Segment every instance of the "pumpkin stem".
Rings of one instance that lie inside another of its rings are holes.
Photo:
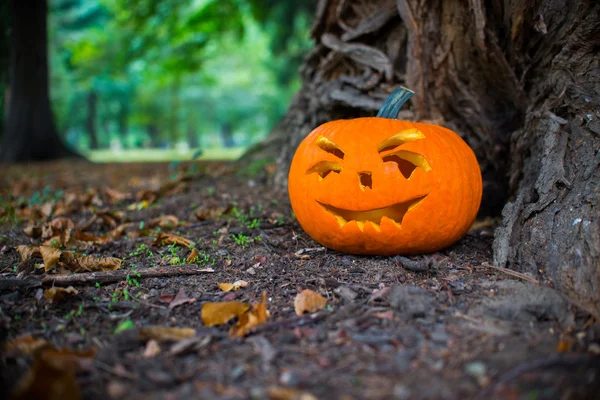
[[[384,102],[377,115],[377,117],[383,118],[396,119],[400,110],[408,99],[409,99],[414,95],[413,91],[404,87],[400,86],[392,92]]]

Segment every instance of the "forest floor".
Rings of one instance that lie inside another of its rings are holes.
[[[542,276],[529,276],[491,266],[493,221],[478,221],[466,237],[449,249],[433,254],[408,258],[351,256],[324,249],[306,235],[295,220],[285,193],[264,186],[272,165],[256,165],[240,170],[229,164],[140,164],[98,165],[82,162],[60,162],[40,165],[4,167],[0,180],[0,269],[1,391],[20,399],[108,399],[367,399],[557,399],[594,398],[600,379],[600,327],[598,322],[547,285]],[[302,301],[317,297],[315,312],[296,314],[309,307]]]

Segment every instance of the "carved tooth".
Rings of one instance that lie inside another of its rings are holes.
[[[364,227],[365,223],[362,221],[356,221],[357,224],[359,229],[361,230],[361,233],[364,229]]]
[[[382,224],[384,220],[385,220],[389,221],[394,224],[397,228],[401,228],[401,224],[398,223],[394,220],[393,219],[386,216],[383,216],[381,222]]]
[[[371,224],[376,231],[380,232],[381,230],[380,225],[372,221],[366,221]]]
[[[342,217],[338,215],[334,215],[337,220],[337,221],[341,228],[342,227],[349,221],[346,220]]]

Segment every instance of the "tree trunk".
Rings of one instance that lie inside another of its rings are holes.
[[[128,122],[130,111],[129,103],[126,99],[121,101],[118,117],[118,124],[120,137],[123,139],[127,136],[128,132]]]
[[[0,162],[9,162],[53,159],[76,155],[61,142],[55,128],[49,102],[47,40],[47,2],[43,0],[28,2],[11,0],[11,43],[9,79],[11,88],[9,108],[6,127],[0,146]]]
[[[88,112],[86,120],[86,128],[88,132],[90,139],[90,149],[99,149],[96,125],[97,101],[97,96],[96,92],[92,89],[89,93],[87,98],[88,108]]]
[[[230,148],[235,146],[235,143],[233,137],[233,129],[230,123],[226,122],[220,125],[220,132],[222,140],[222,143],[225,148]]]
[[[7,103],[9,90],[8,89],[8,77],[9,55],[9,31],[8,27],[9,17],[9,10],[8,5],[5,1],[0,4],[0,138],[2,137],[4,130],[7,113],[6,105]]]
[[[290,162],[297,145],[314,128],[328,120],[374,115],[386,95],[399,83],[416,91],[411,110],[402,111],[400,117],[406,119],[428,120],[447,126],[461,134],[477,154],[484,178],[484,193],[481,215],[502,215],[502,223],[495,234],[494,255],[497,264],[540,274],[589,309],[600,310],[600,59],[600,3],[591,1],[547,0],[528,1],[436,0],[320,0],[312,33],[317,43],[301,69],[303,85],[283,120],[270,137],[271,148],[280,150],[275,183],[284,187]]]

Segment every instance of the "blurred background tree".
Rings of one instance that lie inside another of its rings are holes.
[[[244,149],[264,138],[287,109],[291,97],[300,87],[298,68],[304,55],[310,48],[309,31],[316,1],[230,0],[48,0],[48,51],[50,104],[58,134],[72,148],[94,160],[143,159],[155,157],[161,159],[188,158],[198,149],[230,149],[212,152],[215,156],[230,157],[241,154]],[[2,23],[3,31],[0,40],[0,67],[8,63],[9,24]],[[6,68],[0,68],[0,87],[3,93],[10,84]],[[12,12],[4,3],[0,8],[0,22],[10,21]]]

